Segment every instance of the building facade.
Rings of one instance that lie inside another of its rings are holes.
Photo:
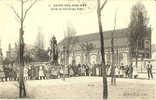
[[[15,46],[13,48],[9,43],[8,48],[8,50],[6,52],[6,57],[9,61],[13,63],[16,62],[17,64],[18,60],[18,56],[19,52],[18,53],[19,49],[19,47],[15,42]],[[25,44],[24,51],[24,60],[26,56],[28,56],[32,58],[34,58],[33,50],[36,48],[34,46],[29,44]]]
[[[67,63],[71,64],[73,61],[74,60],[76,64],[100,64],[101,62],[100,40],[100,35],[97,33],[91,33],[93,34],[82,35],[73,37],[74,39],[72,40],[78,40],[75,45],[71,47],[73,48],[68,48],[69,50],[72,49],[72,51],[68,51],[69,53],[69,57],[67,58],[63,58],[66,60],[68,59]],[[130,33],[127,27],[126,29],[122,29],[116,30],[113,36],[114,40],[114,63],[119,65],[122,64],[126,65],[130,64],[130,61],[135,62],[136,51],[133,45],[130,45]],[[151,29],[148,29],[147,34],[142,39],[138,40],[138,54],[137,52],[138,58],[138,64],[145,58],[151,58]],[[112,46],[111,42],[112,38],[112,31],[105,31],[107,32],[103,32],[104,40],[104,44],[105,60],[106,64],[111,64],[112,62],[112,49],[111,51]],[[65,51],[67,50],[63,50],[64,46],[64,44],[66,41],[66,39],[64,39],[58,44],[60,52],[59,55],[59,61],[61,64],[62,58],[60,58],[64,55],[67,55]]]
[[[152,44],[152,59],[155,59],[156,61],[156,44]]]

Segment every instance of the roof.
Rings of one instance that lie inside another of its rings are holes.
[[[76,38],[72,40],[78,39],[79,43],[86,42],[94,42],[92,41],[96,42],[97,45],[100,43],[99,39],[100,41],[100,37],[99,33],[91,33],[89,34],[81,35],[73,37]],[[125,29],[119,29],[115,31],[113,36],[115,39],[118,38],[127,38],[129,35],[128,28],[123,28]],[[106,40],[106,41],[111,39],[113,30],[109,30],[111,31],[107,31],[103,32],[104,39]],[[66,40],[67,39],[63,39],[58,45],[60,45],[60,46],[64,44]],[[106,43],[106,45],[110,45],[108,44]],[[98,46],[97,47],[101,46],[100,45]],[[128,43],[123,43],[126,44]]]
[[[82,41],[86,40],[84,41],[89,41],[100,40],[100,36],[99,33],[89,33],[91,34],[81,35],[78,36],[81,42],[82,39]],[[127,37],[128,35],[128,29],[126,28],[124,29],[119,29],[115,31],[113,37],[116,38]],[[112,34],[113,30],[111,30],[103,32],[104,39],[108,39],[112,38]]]
[[[124,29],[119,29],[115,30],[114,35],[113,33],[114,41],[114,47],[120,48],[124,47],[128,47],[129,46],[129,42],[130,32],[129,28],[122,28]],[[77,36],[73,37],[73,39],[71,40],[75,40],[73,41],[71,42],[73,42],[76,40],[79,40],[76,43],[77,46],[79,46],[75,48],[79,48],[80,44],[86,42],[91,43],[93,44],[95,48],[100,48],[100,36],[98,32],[97,33],[93,33],[82,35]],[[104,47],[106,48],[110,48],[111,46],[111,42],[112,34],[113,30],[108,30],[110,31],[105,31],[103,32],[104,40]],[[64,39],[60,42],[59,42],[58,46],[61,47],[65,44],[67,43],[67,38]],[[150,38],[151,34],[150,36],[151,32],[151,28],[148,28],[147,30],[147,34],[145,34],[145,37],[150,39],[151,37]]]

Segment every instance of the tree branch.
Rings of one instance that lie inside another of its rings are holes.
[[[116,20],[118,8],[115,13],[114,24],[114,30],[112,31],[115,31],[116,27]]]
[[[19,22],[20,21],[21,23],[21,19],[18,13],[12,5],[11,7],[10,7],[16,16]]]
[[[100,0],[97,0],[97,14],[99,14],[100,8]]]
[[[108,0],[105,0],[103,4],[100,9],[101,11],[103,9],[106,4]]]
[[[15,20],[17,20],[17,22],[21,23],[21,19],[20,21],[16,16]]]
[[[24,21],[28,12],[34,5],[37,1],[38,0],[36,0],[32,3],[31,4],[27,9],[24,14],[23,21]],[[25,1],[27,2],[28,0]]]
[[[25,3],[29,1],[30,0],[27,0],[23,1],[23,3]]]

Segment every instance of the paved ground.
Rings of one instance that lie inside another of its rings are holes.
[[[147,79],[148,77],[147,73],[138,73],[138,78],[143,79]],[[156,73],[154,74],[153,75],[153,76],[156,81]]]
[[[73,78],[69,78],[64,81],[61,79],[42,80],[38,80],[26,81],[27,94],[28,96],[27,98],[54,99],[97,99],[102,99],[102,78],[100,77],[71,77]],[[156,80],[138,79],[117,79],[117,86],[111,86],[110,83],[110,78],[108,78],[109,94],[109,100],[152,100],[156,99],[156,95],[155,97],[156,91]],[[0,98],[18,98],[18,86],[17,82],[3,82],[5,83],[0,83]]]

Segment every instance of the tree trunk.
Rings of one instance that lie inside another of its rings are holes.
[[[129,40],[128,45],[128,52],[129,50],[128,57],[128,65],[131,65],[132,64],[133,54],[132,42],[132,38],[131,33],[128,39]]]
[[[129,60],[129,66],[132,62],[133,57],[132,52],[132,47],[129,46],[129,58],[128,56]]]
[[[135,42],[137,43],[136,46],[136,69],[138,66],[138,40]]]
[[[65,65],[66,63],[68,66],[69,62],[69,55],[71,54],[67,53],[66,61]]]
[[[87,51],[87,63],[91,63],[90,64],[92,63],[88,61],[90,61],[89,58],[90,58],[89,51]]]
[[[24,41],[23,37],[24,33],[23,28],[23,20],[24,22],[23,15],[23,4],[24,4],[23,0],[21,0],[21,25],[19,39],[19,47],[20,45],[19,50],[19,55],[20,53],[19,57],[20,69],[19,87],[20,88],[19,91],[19,97],[21,98],[26,97],[26,91],[24,81],[23,75],[24,73],[24,56],[23,58],[24,52]]]
[[[72,62],[75,61],[75,51],[73,49],[73,55]]]
[[[20,41],[19,45],[20,43],[19,47],[20,45],[19,51],[19,55],[20,53],[19,58],[20,70],[19,83],[19,97],[21,98],[26,97],[26,91],[24,81],[23,75],[24,73],[24,61],[23,57],[24,51],[24,43],[23,36],[24,32],[22,28],[20,30],[20,37],[19,41],[20,39],[19,43]]]
[[[99,8],[97,15],[98,13],[98,20],[99,30],[101,45],[101,50],[102,64],[102,68],[100,69],[102,69],[103,83],[103,99],[107,99],[108,95],[107,81],[106,72],[105,59],[104,46],[104,41],[102,28],[101,17],[101,12]]]
[[[112,49],[111,47],[112,51],[112,68],[111,66],[112,70],[111,68],[111,75],[112,73],[111,78],[111,85],[116,85],[116,79],[114,75],[115,73],[114,58],[114,45],[113,32],[112,34],[112,39],[111,44],[112,42]]]

